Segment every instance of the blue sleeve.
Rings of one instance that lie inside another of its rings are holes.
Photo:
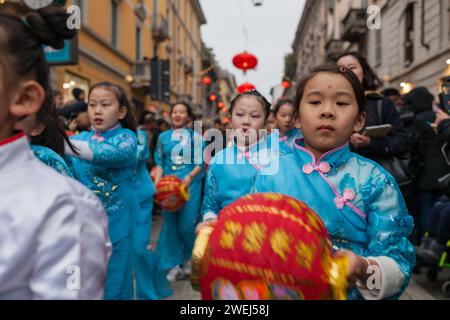
[[[400,296],[408,285],[412,270],[415,264],[415,253],[413,245],[409,242],[408,238],[413,228],[413,218],[409,215],[402,195],[393,177],[382,171],[375,180],[367,215],[368,223],[367,233],[368,235],[368,243],[366,255],[375,257],[384,256],[391,258],[397,263],[404,276],[404,282],[401,291],[396,295]]]
[[[144,130],[139,130],[138,132],[138,136],[137,155],[137,160],[140,161],[146,161],[150,156],[150,152],[148,144],[148,137],[147,132],[143,131]]]
[[[158,136],[157,143],[154,153],[154,159],[155,165],[160,167],[163,168],[164,168],[164,153],[161,139],[162,141],[163,134],[161,134]]]
[[[93,163],[105,166],[116,167],[124,166],[136,163],[137,145],[137,139],[135,134],[128,130],[124,130],[122,133],[116,136],[112,140],[101,142],[89,141],[89,146],[93,153]]]
[[[214,165],[210,165],[207,171],[204,191],[204,195],[201,213],[203,217],[207,214],[209,215],[212,214],[217,216],[221,209],[217,197],[217,182],[214,173]]]

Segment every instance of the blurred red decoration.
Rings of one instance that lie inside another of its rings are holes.
[[[213,93],[209,95],[208,100],[211,102],[213,102],[217,101],[218,97]]]
[[[165,210],[171,212],[175,212],[181,209],[189,199],[189,195],[188,191],[186,187],[183,183],[181,179],[176,176],[172,175],[168,175],[161,178],[157,185],[156,184],[155,202],[159,205]]]
[[[201,80],[204,85],[210,85],[212,83],[212,79],[210,77],[206,76],[203,76]]]
[[[242,94],[243,93],[251,90],[255,90],[257,88],[251,83],[247,82],[242,84],[237,88],[238,92],[238,93]]]
[[[169,112],[165,111],[163,113],[163,117],[168,118],[170,116]]]
[[[242,53],[238,54],[233,57],[233,63],[235,67],[242,70],[245,74],[247,70],[255,69],[258,63],[257,57],[245,51]]]
[[[284,81],[283,80],[282,85],[285,89],[287,89],[291,86],[291,82],[289,81]]]
[[[230,118],[227,117],[223,119],[223,123],[226,124],[230,123]]]
[[[200,288],[202,299],[245,300],[291,300],[300,299],[313,300],[346,299],[346,294],[348,262],[347,258],[338,258],[333,255],[331,241],[325,225],[317,214],[304,203],[285,195],[274,193],[260,193],[243,197],[225,207],[219,214],[217,224],[213,227],[206,227],[200,230],[193,253],[193,265],[192,284],[194,288]]]
[[[217,105],[218,108],[224,108],[225,104],[223,102],[219,102]]]

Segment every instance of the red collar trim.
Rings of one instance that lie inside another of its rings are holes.
[[[20,133],[15,135],[11,137],[7,138],[4,140],[0,141],[0,146],[2,146],[10,143],[20,139],[26,135],[22,132]]]

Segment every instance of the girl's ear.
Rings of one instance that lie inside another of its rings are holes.
[[[13,96],[11,105],[9,109],[11,114],[16,118],[20,118],[32,115],[37,113],[40,109],[44,101],[45,97],[45,92],[42,86],[37,82],[33,80],[29,80],[21,83]]]
[[[293,126],[297,129],[301,129],[300,118],[299,112],[298,114],[297,112],[296,114],[292,120],[292,122]]]
[[[120,111],[118,119],[121,120],[123,120],[127,114],[128,112],[128,108],[124,106],[122,106],[121,108],[120,106]]]
[[[357,133],[362,132],[360,131],[364,128],[366,121],[366,116],[367,118],[366,112],[363,112],[358,115],[354,126],[353,131]]]
[[[46,128],[46,125],[42,123],[39,122],[31,131],[29,135],[33,137],[38,136],[43,133],[43,132]]]

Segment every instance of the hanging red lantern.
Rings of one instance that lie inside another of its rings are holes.
[[[291,86],[291,82],[286,80],[282,82],[282,87],[286,89],[287,89]]]
[[[241,85],[237,87],[238,93],[242,94],[243,93],[251,90],[255,90],[257,88],[251,83],[247,82],[242,84]]]
[[[203,76],[201,80],[204,85],[210,85],[212,83],[212,79],[210,77],[206,76]]]
[[[243,70],[245,74],[247,70],[255,69],[258,63],[257,57],[245,51],[242,53],[238,54],[233,57],[233,64],[239,69]]]
[[[217,105],[218,108],[222,108],[226,105],[222,102],[219,102]]]
[[[223,123],[226,124],[230,123],[230,118],[229,117],[225,117],[223,120]]]
[[[211,102],[213,102],[217,101],[218,97],[213,93],[208,96],[208,100]]]

